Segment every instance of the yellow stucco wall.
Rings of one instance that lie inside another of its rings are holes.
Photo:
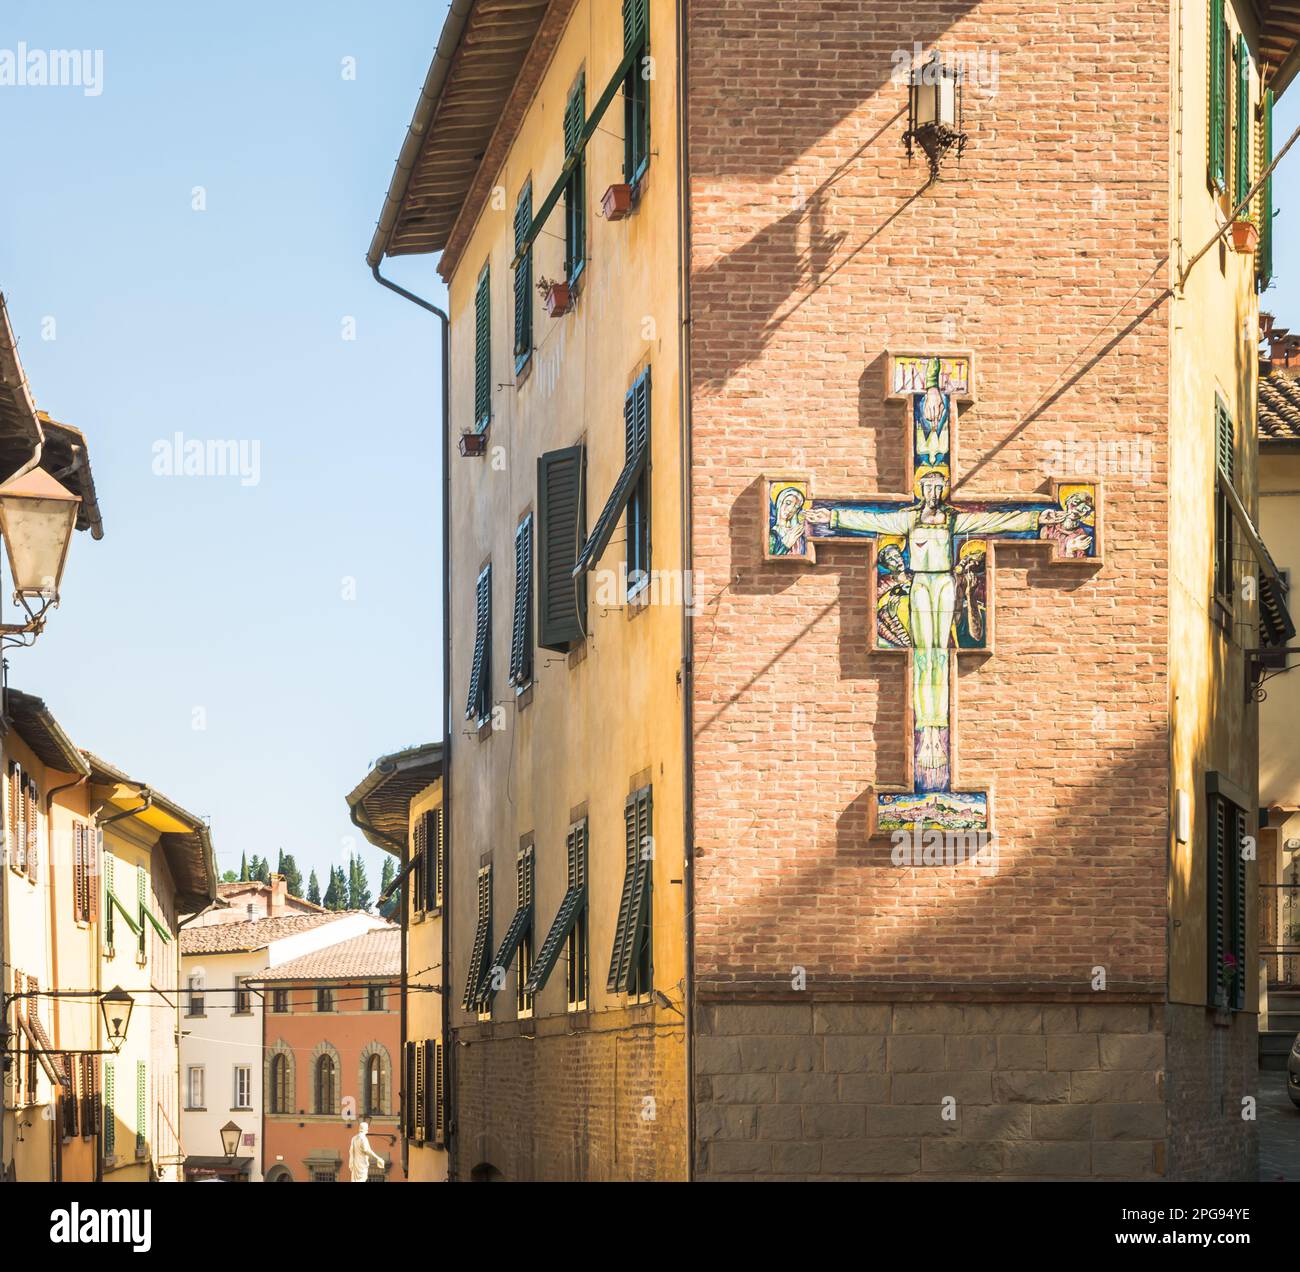
[[[442,942],[443,920],[440,913],[426,913],[417,907],[413,890],[409,889],[407,950],[408,984],[412,986],[433,986],[443,984],[442,968],[443,958]],[[438,1040],[442,1038],[442,995],[437,993],[411,992],[407,995],[406,1041]],[[411,1145],[409,1149],[407,1179],[414,1182],[443,1182],[447,1176],[447,1153],[442,1149]],[[440,806],[442,802],[442,783],[441,778],[424,789],[411,801],[408,828],[408,845],[413,845],[414,826],[425,813]]]
[[[1170,308],[1171,340],[1169,458],[1170,670],[1170,1000],[1203,1005],[1206,999],[1206,772],[1218,771],[1247,791],[1253,835],[1256,798],[1256,715],[1245,703],[1243,648],[1254,642],[1257,622],[1256,604],[1239,596],[1232,622],[1216,621],[1213,605],[1213,552],[1216,392],[1225,400],[1235,421],[1237,490],[1252,517],[1256,509],[1255,379],[1258,323],[1253,257],[1214,248],[1197,264],[1181,291],[1176,287],[1180,271],[1221,226],[1227,203],[1208,188],[1208,92],[1202,81],[1209,55],[1205,5],[1182,5],[1183,30],[1176,30],[1180,7],[1173,8],[1174,49],[1181,48],[1182,84],[1175,83],[1171,203],[1175,240],[1168,269],[1175,292]],[[1174,808],[1180,789],[1192,800],[1193,818],[1188,844],[1175,842]],[[1250,865],[1247,883],[1248,970],[1256,963],[1255,867]],[[1244,8],[1227,5],[1234,45]],[[1257,998],[1255,976],[1247,975],[1247,1008],[1254,1011]],[[1259,76],[1252,56],[1251,101],[1259,101]],[[1244,30],[1251,50],[1259,47],[1249,14]],[[1244,564],[1245,544],[1238,533],[1235,556]],[[1258,173],[1252,139],[1252,171]]]
[[[1266,686],[1267,697],[1260,709],[1260,799],[1263,804],[1300,809],[1300,747],[1296,746],[1296,722],[1300,717],[1300,674],[1287,674],[1271,679]],[[1296,585],[1300,582],[1300,450],[1289,452],[1262,452],[1260,462],[1260,529],[1278,567],[1291,573],[1293,615],[1299,608],[1294,602]]]
[[[681,596],[678,207],[674,6],[651,5],[651,157],[639,207],[628,219],[610,223],[597,214],[605,188],[622,180],[622,104],[617,97],[587,149],[587,262],[575,311],[553,320],[534,295],[534,353],[528,375],[516,380],[513,355],[512,220],[517,194],[530,175],[537,209],[561,171],[563,107],[577,74],[585,68],[589,112],[623,57],[620,5],[578,2],[497,180],[500,196],[483,210],[449,284],[452,331],[452,434],[474,425],[474,291],[485,262],[492,270],[492,421],[485,459],[452,458],[453,625],[452,668],[454,751],[452,766],[453,933],[452,990],[455,1022],[471,1019],[460,1008],[475,922],[475,878],[482,859],[494,861],[494,941],[499,941],[515,909],[516,856],[522,835],[536,837],[536,943],[539,947],[566,889],[566,835],[572,812],[585,804],[589,820],[590,1007],[597,1013],[626,1005],[626,996],[606,994],[605,984],[624,875],[624,805],[629,792],[651,780],[654,800],[653,951],[655,986],[680,1006],[684,974],[682,693],[678,678],[682,654],[681,603],[656,603],[631,617],[620,597],[601,594],[625,560],[622,521],[590,579],[586,645],[569,657],[538,648],[531,698],[518,699],[506,682],[513,589],[513,537],[520,515],[535,507],[537,455],[582,441],[587,445],[587,525],[590,530],[624,462],[623,400],[628,387],[647,364],[652,370],[651,459],[651,570],[672,572],[660,595]],[[473,652],[475,578],[489,558],[494,566],[492,691],[503,726],[481,740],[463,714]],[[535,244],[534,278],[564,278],[563,210],[559,204]],[[537,1017],[566,1012],[563,959],[536,1004]],[[495,1019],[515,1017],[514,970],[495,999]]]

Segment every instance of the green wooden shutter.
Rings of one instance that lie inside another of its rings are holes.
[[[480,431],[487,427],[491,416],[491,360],[490,267],[485,266],[478,283],[475,299],[475,427]]]
[[[471,673],[465,716],[481,723],[490,715],[491,689],[490,641],[491,631],[491,567],[489,563],[479,575],[476,586],[476,630]]]
[[[1220,399],[1216,399],[1216,461],[1218,469],[1231,485],[1235,485],[1235,432],[1231,416],[1225,403]]]
[[[1208,985],[1207,1002],[1211,1007],[1215,1004],[1223,968],[1223,958],[1226,951],[1225,930],[1226,908],[1226,893],[1227,805],[1222,796],[1213,793],[1209,798],[1209,840],[1207,858],[1207,957]]]
[[[445,853],[443,808],[440,806],[429,814],[430,822],[430,831],[429,838],[431,854],[432,894],[431,899],[435,908],[443,907],[444,901]]]
[[[523,251],[532,222],[532,186],[530,180],[519,195],[514,216],[514,240],[515,254],[521,258],[514,271],[514,339],[515,371],[519,371],[532,353],[533,282],[532,277],[532,250]]]
[[[103,858],[104,882],[104,944],[105,950],[111,953],[113,946],[114,922],[114,908],[110,898],[114,893],[114,867],[115,859],[111,853],[105,852]]]
[[[647,853],[651,838],[651,792],[648,786],[629,797],[625,806],[625,843],[626,867],[607,984],[607,991],[634,994],[648,988],[639,982],[636,972],[639,957],[649,936],[652,863]]]
[[[573,283],[585,264],[585,151],[583,145],[583,134],[586,123],[585,98],[585,75],[580,75],[566,103],[563,121],[563,129],[566,163],[571,165],[564,192],[565,208],[565,235],[566,245],[565,268],[566,278]]]
[[[585,532],[585,449],[580,445],[542,454],[538,460],[538,645],[549,650],[566,651],[583,640],[586,614],[586,576],[575,580],[573,570]]]
[[[104,1064],[104,1091],[103,1150],[106,1157],[115,1156],[116,1113],[115,1098],[115,1063],[110,1060]]]
[[[145,916],[147,908],[146,892],[147,888],[147,876],[143,867],[137,867],[137,895],[139,918],[138,949],[141,958],[145,958],[147,954],[147,929]]]
[[[1272,197],[1273,181],[1271,175],[1264,182],[1259,195],[1259,219],[1260,241],[1257,257],[1257,285],[1261,291],[1270,286],[1273,270],[1273,229],[1274,211]],[[1266,171],[1273,158],[1273,117],[1274,95],[1272,88],[1264,90],[1260,116],[1260,172]]]
[[[622,12],[623,24],[624,54],[630,52],[644,39],[648,32],[648,0],[623,0]]]
[[[566,157],[575,155],[581,143],[583,129],[586,121],[585,110],[585,76],[580,74],[567,100],[563,120],[563,131]]]
[[[1233,197],[1234,206],[1242,201],[1250,190],[1250,148],[1251,126],[1250,95],[1250,56],[1244,35],[1239,35],[1236,50],[1237,74],[1235,135],[1235,191]]]
[[[623,86],[624,106],[624,152],[623,173],[624,181],[630,184],[639,180],[649,159],[649,82],[644,75],[643,62],[648,53],[649,20],[648,15],[648,0],[623,0],[624,57],[631,59]]]
[[[472,948],[462,1006],[467,1011],[476,1008],[479,1002],[479,991],[485,970],[485,964],[491,945],[491,865],[480,868],[478,875],[478,909],[474,943]]]
[[[533,996],[544,987],[558,960],[560,952],[586,900],[586,872],[585,851],[587,824],[586,819],[570,827],[567,837],[567,890],[545,939],[537,953],[525,991]]]
[[[1226,143],[1228,78],[1227,73],[1227,30],[1224,19],[1224,0],[1210,0],[1209,57],[1209,135],[1208,139],[1209,181],[1213,189],[1226,190]]]
[[[515,591],[509,680],[511,684],[521,687],[531,683],[533,668],[531,632],[532,590],[532,515],[528,514],[518,525],[515,537]]]
[[[136,1068],[136,1155],[141,1156],[145,1153],[147,1145],[147,1067],[145,1061],[137,1061]]]
[[[1245,811],[1234,806],[1232,810],[1232,835],[1230,863],[1232,870],[1232,924],[1231,941],[1238,971],[1231,997],[1232,1005],[1239,1010],[1244,1010],[1246,1004],[1247,954],[1247,864],[1243,849],[1243,842],[1247,833],[1247,823]]]

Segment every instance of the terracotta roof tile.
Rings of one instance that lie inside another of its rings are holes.
[[[1300,378],[1286,375],[1273,374],[1260,379],[1258,394],[1258,432],[1260,441],[1300,441]]]
[[[401,930],[396,926],[379,928],[268,969],[262,978],[268,981],[300,981],[366,979],[381,977],[395,979],[400,976]]]
[[[327,911],[320,913],[296,913],[241,922],[181,929],[181,954],[244,952],[265,948],[271,942],[330,923],[352,912],[348,911]]]

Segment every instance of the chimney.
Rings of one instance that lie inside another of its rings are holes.
[[[287,888],[285,877],[279,873],[270,875],[270,892],[268,898],[268,916],[272,917],[284,914],[287,908],[286,904]]]
[[[246,916],[247,920],[252,921],[258,919],[258,909],[254,902],[250,902],[246,904]]]

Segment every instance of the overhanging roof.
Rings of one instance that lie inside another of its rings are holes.
[[[367,775],[346,798],[353,821],[373,845],[395,855],[399,853],[398,844],[407,842],[410,801],[442,774],[442,743],[427,743],[379,758]]]
[[[42,699],[9,687],[5,693],[6,712],[15,731],[44,765],[59,771],[85,777],[90,775],[90,765],[50,712]]]
[[[518,83],[525,89],[539,81],[547,57],[576,0],[453,0],[399,157],[367,258],[373,268],[385,257],[446,251],[465,204],[485,192],[501,162],[523,111],[508,109]]]
[[[1281,96],[1300,69],[1300,0],[1257,0],[1261,38],[1261,55],[1275,95]]]
[[[136,809],[147,800],[149,807],[135,813],[135,819],[159,832],[161,844],[175,883],[178,909],[181,913],[193,913],[207,907],[217,896],[218,873],[209,830],[205,822],[147,785],[139,782],[90,752],[83,750],[82,754],[89,765],[93,785],[107,788],[106,799],[123,811]]]

